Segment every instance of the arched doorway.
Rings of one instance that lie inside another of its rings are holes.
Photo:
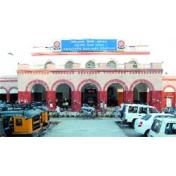
[[[110,85],[107,90],[107,106],[110,107],[120,106],[122,102],[123,104],[124,100],[124,90],[122,85],[118,83],[114,83]]]
[[[72,97],[71,99],[72,95],[71,97],[72,92],[70,86],[66,85],[68,84],[63,83],[63,84],[58,85],[56,89],[56,103],[59,107],[63,107],[63,102],[67,101],[68,102],[68,106],[70,109],[72,102]]]
[[[98,90],[95,84],[91,83],[88,83],[84,85],[81,90],[81,96],[82,94],[81,98],[82,96],[81,100],[81,104],[85,103],[91,106],[94,106],[96,109],[98,106]]]
[[[135,103],[144,104],[148,104],[149,102],[149,100],[150,96],[149,98],[150,92],[149,94],[150,90],[147,84],[145,83],[139,83],[134,87],[133,92],[133,102]]]
[[[31,97],[33,102],[46,102],[46,90],[44,86],[40,84],[36,84],[32,86],[31,93],[32,97]]]
[[[18,89],[16,88],[11,88],[9,92],[10,96],[9,94],[10,98],[10,101],[11,103],[15,103],[18,99]]]
[[[175,87],[171,86],[166,86],[163,91],[164,106],[165,107],[175,107],[175,94],[176,90]]]
[[[7,101],[7,93],[6,89],[2,88],[0,88],[0,101],[4,101],[3,102]]]

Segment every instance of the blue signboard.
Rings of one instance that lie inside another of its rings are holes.
[[[61,40],[61,51],[64,52],[80,52],[89,51],[93,52],[93,51],[97,52],[102,51],[116,51],[117,49],[117,40],[115,39],[84,39],[80,40]]]

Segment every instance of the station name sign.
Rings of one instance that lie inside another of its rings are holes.
[[[117,49],[117,43],[118,43],[116,39],[83,39],[79,40],[61,40],[61,44],[60,49],[62,52],[81,52],[92,51],[90,52],[96,51],[94,52],[101,51],[116,51]]]
[[[73,39],[69,40],[65,40],[55,41],[53,46],[54,50],[58,50],[62,52],[98,52],[115,51],[120,50],[125,48],[125,43],[123,40],[109,39]]]

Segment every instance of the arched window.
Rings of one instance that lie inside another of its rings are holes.
[[[73,62],[72,61],[68,61],[65,65],[66,70],[67,69],[69,69],[73,68]]]
[[[55,64],[51,61],[49,61],[45,63],[44,67],[45,69],[52,68],[53,68]]]
[[[134,61],[130,61],[129,64],[131,64],[133,68],[138,68],[138,66],[137,62],[133,60]]]
[[[110,61],[107,63],[107,67],[110,68],[116,68],[116,63],[114,61]]]
[[[91,61],[88,61],[86,64],[86,68],[95,68],[95,62]]]

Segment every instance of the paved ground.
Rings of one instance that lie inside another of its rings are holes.
[[[116,119],[114,118],[104,118],[90,119],[70,118],[58,118],[56,119],[52,119],[52,121],[56,121],[60,122],[59,124],[55,125],[51,125],[50,129],[47,132],[44,136],[45,137],[125,137],[126,135],[123,131],[116,123]]]
[[[121,122],[116,120],[116,124],[122,129],[126,136],[131,137],[143,137],[143,135],[136,133],[134,129],[127,124],[121,123]]]

